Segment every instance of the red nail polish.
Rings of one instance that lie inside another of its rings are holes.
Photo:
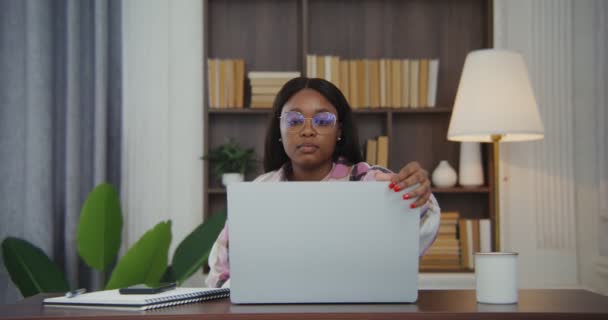
[[[410,198],[410,194],[408,193],[407,193],[403,195],[403,199],[409,199]]]
[[[412,209],[416,207],[416,206],[413,202],[410,206],[411,209],[412,207]]]
[[[396,186],[392,189],[396,192],[398,192],[400,190],[399,186]]]
[[[390,188],[388,189],[393,189],[395,185],[395,184],[391,182],[388,187]]]

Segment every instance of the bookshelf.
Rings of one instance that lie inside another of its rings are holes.
[[[432,0],[426,1],[404,0],[206,0],[204,4],[204,58],[245,59],[246,71],[298,71],[306,75],[306,54],[335,55],[345,59],[412,59],[435,58],[440,60],[439,69],[436,108],[363,108],[354,110],[361,142],[383,135],[389,136],[389,168],[394,171],[410,161],[418,161],[430,174],[441,160],[447,160],[454,168],[458,168],[459,144],[447,141],[446,137],[452,107],[465,58],[469,51],[492,46],[492,2],[487,0],[464,0],[460,1]],[[210,109],[205,87],[204,124],[204,152],[213,148],[233,137],[242,145],[255,148],[258,161],[255,169],[245,177],[250,181],[263,172],[261,159],[263,155],[265,128],[272,111],[263,109],[248,109],[250,89],[245,85],[245,109]],[[492,156],[490,147],[482,146],[485,186],[477,188],[434,188],[433,191],[444,211],[458,211],[462,218],[475,219],[488,218],[493,222]],[[203,162],[205,178],[203,193],[205,217],[226,208],[226,194],[207,162]],[[449,271],[462,272],[467,270],[455,269]]]

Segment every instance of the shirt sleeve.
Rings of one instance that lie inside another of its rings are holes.
[[[419,236],[419,255],[423,256],[426,251],[428,250],[435,240],[437,236],[440,223],[440,208],[437,201],[435,197],[431,193],[431,196],[425,205],[421,209],[420,227]]]
[[[211,250],[208,260],[210,271],[205,281],[206,285],[209,287],[221,287],[229,278],[230,274],[228,256],[228,225],[226,224],[218,237]]]

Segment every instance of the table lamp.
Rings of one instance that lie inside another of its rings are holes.
[[[495,214],[494,221],[494,247],[496,251],[500,251],[500,238],[499,225],[500,221],[499,198],[499,143],[504,142],[534,140],[542,139],[544,135],[544,130],[523,58],[519,53],[500,49],[484,49],[470,52],[466,57],[449,125],[447,139],[453,141],[491,142],[493,146],[494,170],[493,174]]]

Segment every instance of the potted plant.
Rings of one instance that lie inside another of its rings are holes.
[[[176,282],[181,284],[201,268],[208,257],[212,247],[225,224],[226,212],[218,212],[207,219],[182,240],[173,253],[173,257],[169,261],[169,249],[172,236],[171,229],[171,221],[162,221],[142,235],[138,241],[130,247],[122,257],[114,264],[120,247],[123,222],[122,211],[118,193],[111,184],[103,183],[95,187],[88,195],[81,210],[76,237],[77,253],[86,265],[100,272],[103,278],[102,283],[106,290],[121,288],[143,283],[149,286],[156,286],[161,282]],[[4,265],[15,285],[25,298],[43,292],[65,292],[69,290],[70,285],[60,267],[39,248],[26,240],[9,236],[0,243]],[[110,278],[106,279],[104,275],[111,271]]]
[[[255,161],[255,153],[253,148],[242,148],[235,140],[231,139],[228,142],[210,150],[203,158],[205,160],[209,160],[214,167],[214,171],[218,177],[221,177],[222,183],[225,186],[233,182],[244,181],[245,173],[252,168]]]

